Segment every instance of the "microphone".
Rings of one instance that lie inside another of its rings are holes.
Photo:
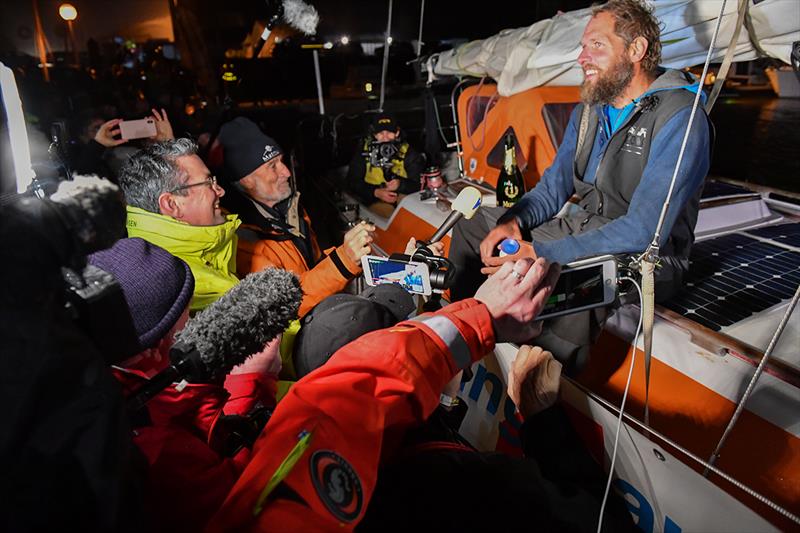
[[[319,15],[315,8],[301,0],[265,0],[270,14],[261,36],[260,41],[256,46],[254,57],[258,57],[263,47],[266,43],[272,30],[281,19],[290,26],[306,35],[311,35],[315,34],[317,25],[319,21]]]
[[[454,225],[463,217],[469,221],[481,205],[482,197],[481,193],[476,188],[467,186],[463,189],[454,200],[451,205],[452,210],[446,219],[442,224],[430,238],[428,242],[435,242],[441,240]]]
[[[191,382],[210,382],[227,375],[233,367],[244,362],[249,356],[264,349],[265,344],[284,331],[292,320],[296,319],[302,295],[299,282],[295,275],[287,271],[271,268],[250,274],[211,305],[188,321],[186,327],[176,335],[176,341],[170,352],[171,365],[134,392],[128,399],[129,412],[134,412],[143,406],[156,394],[174,382],[185,380]]]

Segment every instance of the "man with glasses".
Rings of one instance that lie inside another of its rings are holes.
[[[182,138],[152,144],[130,158],[121,170],[120,181],[128,206],[127,224],[129,237],[140,237],[165,249],[186,262],[190,267],[195,279],[195,290],[189,309],[194,312],[203,309],[240,281],[236,275],[236,230],[241,223],[236,215],[224,215],[220,207],[220,199],[225,193],[196,152],[198,147],[191,139]]]

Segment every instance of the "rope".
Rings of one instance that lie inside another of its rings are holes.
[[[605,509],[607,502],[614,473],[614,469],[617,453],[619,436],[622,425],[622,420],[635,362],[636,354],[636,348],[642,325],[642,316],[641,312],[634,339],[632,356],[626,384],[621,402],[615,435],[613,448],[606,487],[600,509],[597,529],[597,533],[601,533],[603,518]],[[634,279],[629,277],[621,277],[620,280],[626,280],[632,282],[639,294],[640,304],[640,309],[642,305],[642,289]]]
[[[739,8],[737,22],[726,53],[722,63],[718,71],[716,79],[710,95],[706,104],[706,113],[710,113],[720,93],[729,70],[735,51],[741,29],[745,21],[748,10],[748,0],[739,0]]]
[[[655,305],[654,296],[655,288],[654,277],[655,263],[645,260],[640,266],[641,270],[642,284],[642,293],[643,291],[640,319],[643,324],[644,346],[645,386],[644,415],[644,423],[649,426],[649,395],[652,352],[653,329],[655,316]]]
[[[382,65],[381,81],[379,105],[378,109],[382,112],[384,108],[385,94],[385,85],[388,66],[389,50],[391,44],[389,40],[391,34],[392,22],[393,0],[389,0],[387,26],[384,43],[384,53]]]
[[[800,524],[800,517],[794,514],[715,467],[667,437],[646,425],[629,414],[624,414],[625,421],[662,441],[675,450],[704,467],[739,489],[795,523]],[[622,412],[621,410],[603,398],[594,393],[581,384],[565,376],[561,377],[570,383],[587,396],[612,412]]]

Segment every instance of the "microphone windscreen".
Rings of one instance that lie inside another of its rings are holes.
[[[471,219],[474,214],[481,205],[482,197],[480,191],[473,187],[468,187],[464,188],[452,202],[451,207],[453,211],[457,211],[463,214],[464,218]]]
[[[290,322],[296,318],[302,296],[302,292],[297,277],[289,271],[270,268],[259,272],[250,274],[233,287],[218,300],[187,322],[186,326],[175,338],[183,344],[193,346],[198,352],[206,374],[213,377],[224,376],[235,366],[245,361],[250,355],[263,350],[264,346],[287,328]]]
[[[108,180],[92,176],[75,176],[73,180],[61,182],[57,190],[49,199],[55,203],[73,235],[77,238],[84,253],[89,254],[109,247],[126,234],[125,224],[126,220],[125,200],[119,188]]]
[[[284,19],[287,24],[307,35],[311,35],[315,34],[319,18],[318,13],[314,7],[300,0],[283,0]]]

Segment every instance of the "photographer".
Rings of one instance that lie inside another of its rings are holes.
[[[353,157],[349,167],[348,176],[349,189],[354,194],[375,213],[386,218],[390,217],[401,196],[420,190],[419,177],[425,165],[424,156],[412,148],[409,143],[402,140],[399,127],[391,114],[379,113],[373,119],[370,126],[370,135],[365,138]]]

